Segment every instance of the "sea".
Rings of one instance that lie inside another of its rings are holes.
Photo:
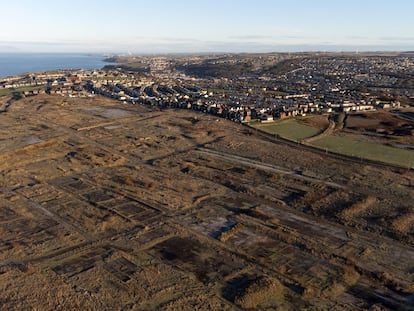
[[[63,69],[83,69],[87,70],[94,69],[100,69],[109,64],[103,60],[108,57],[103,55],[87,54],[61,53],[0,53],[0,78],[31,72],[34,72]]]

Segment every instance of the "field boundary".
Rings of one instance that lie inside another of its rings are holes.
[[[322,132],[321,133],[311,137],[307,138],[302,141],[304,143],[310,143],[314,141],[331,135],[333,132],[336,126],[334,121],[330,120],[329,119],[329,124],[327,128]]]
[[[349,161],[355,163],[370,165],[382,168],[386,168],[399,171],[404,170],[414,170],[414,167],[410,167],[376,160],[348,155],[332,151],[309,144],[302,141],[297,141],[291,140],[284,138],[277,134],[273,134],[266,132],[259,128],[250,126],[250,125],[242,123],[242,125],[250,129],[253,134],[261,137],[269,141],[276,143],[284,143],[292,147],[303,149],[325,156],[328,156],[335,159]]]

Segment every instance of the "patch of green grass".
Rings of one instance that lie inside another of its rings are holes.
[[[120,68],[127,71],[144,72],[146,72],[149,70],[147,64],[139,61],[134,61],[136,62],[124,62],[113,64],[107,65],[102,69],[106,69],[113,70],[119,68]]]
[[[274,121],[276,122],[266,123],[253,124],[251,125],[257,128],[272,134],[277,134],[284,138],[292,140],[297,141],[317,135],[321,131],[314,127],[307,125],[301,123],[294,119],[288,119],[290,120]]]
[[[32,91],[41,89],[45,87],[44,85],[39,85],[37,86],[27,86],[15,88],[8,88],[0,89],[0,97],[3,96],[7,96],[11,95],[15,92],[19,92]]]
[[[146,67],[147,65],[145,63],[139,62],[127,62],[129,63],[121,64],[124,66],[128,68],[135,69],[142,69]]]
[[[94,78],[98,81],[102,81],[111,80],[116,80],[119,78],[112,76],[103,76],[105,77],[100,77]]]
[[[405,166],[414,167],[414,151],[397,148],[389,146],[376,142],[367,140],[362,137],[359,137],[355,135],[346,135],[342,136],[336,135],[325,137],[312,142],[313,145],[332,151],[358,157],[381,161],[389,163],[393,163]]]
[[[15,90],[13,89],[0,89],[0,97],[4,96],[8,96],[12,94]]]
[[[281,91],[272,90],[269,90],[262,92],[267,95],[281,96],[285,96],[289,95],[289,93]]]
[[[258,120],[254,120],[246,122],[246,124],[252,127],[257,127],[261,125],[262,123]]]

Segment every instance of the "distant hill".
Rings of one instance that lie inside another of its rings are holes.
[[[286,73],[299,67],[299,61],[304,58],[295,56],[290,58],[288,57],[279,55],[276,59],[272,59],[267,55],[267,57],[254,54],[248,55],[235,55],[218,59],[209,59],[205,60],[200,63],[179,63],[176,65],[176,69],[182,71],[188,75],[204,78],[231,78],[243,76],[278,75]]]
[[[148,64],[140,60],[131,59],[131,57],[127,56],[115,56],[104,59],[105,62],[112,63],[112,64],[104,66],[104,68],[102,69],[109,70],[113,70],[119,68],[126,71],[131,71],[135,72],[146,73],[150,72],[150,68],[149,68]]]
[[[253,67],[252,64],[246,63],[214,63],[209,61],[205,61],[200,64],[177,65],[176,69],[182,71],[188,75],[190,75],[202,78],[229,78],[237,76],[245,75],[252,72]]]

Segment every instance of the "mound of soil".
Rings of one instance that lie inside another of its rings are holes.
[[[327,128],[329,125],[329,121],[327,116],[317,115],[315,116],[313,116],[303,119],[302,122],[303,123],[310,126],[315,127],[322,130]]]
[[[394,114],[387,112],[371,112],[369,113],[365,113],[351,114],[347,116],[346,123],[346,128],[363,132],[369,132],[384,133],[390,135],[400,136],[404,136],[411,135],[411,132],[414,128],[414,122],[399,117]]]

